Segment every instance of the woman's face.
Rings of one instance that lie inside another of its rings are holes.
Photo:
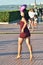
[[[24,16],[24,13],[22,12],[20,12],[21,16]]]

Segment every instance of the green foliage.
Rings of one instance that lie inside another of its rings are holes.
[[[12,22],[20,19],[20,12],[18,11],[14,11],[6,12],[8,11],[4,12],[0,12],[0,22]]]
[[[9,13],[7,12],[0,12],[0,22],[8,22],[9,20]]]

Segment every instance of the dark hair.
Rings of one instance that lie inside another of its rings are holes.
[[[27,7],[27,5],[25,4],[21,6],[25,6],[26,9]]]
[[[29,18],[28,11],[25,9],[23,10],[24,14],[24,17],[28,22]]]

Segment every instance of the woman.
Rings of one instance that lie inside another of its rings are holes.
[[[27,25],[28,17],[28,13],[25,6],[21,6],[20,11],[21,16],[20,25],[20,35],[18,39],[18,52],[17,59],[21,57],[22,45],[22,44],[25,38],[26,42],[26,43],[28,47],[30,54],[30,60],[32,60],[32,47],[30,43],[30,31],[28,29]]]

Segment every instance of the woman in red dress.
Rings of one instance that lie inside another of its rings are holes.
[[[26,43],[28,47],[30,54],[30,60],[32,60],[32,47],[30,43],[30,32],[27,26],[28,17],[28,13],[25,6],[21,6],[20,12],[22,19],[21,17],[20,24],[20,35],[18,39],[18,52],[17,59],[21,57],[22,45],[22,44],[25,38],[26,42]]]

